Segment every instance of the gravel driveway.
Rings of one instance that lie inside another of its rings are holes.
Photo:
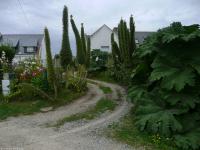
[[[96,84],[88,84],[89,90],[86,96],[80,98],[73,103],[66,106],[61,107],[53,111],[45,113],[39,113],[32,115],[27,116],[11,117],[4,121],[0,123],[0,149],[5,148],[22,148],[20,150],[127,150],[131,149],[128,145],[117,142],[107,138],[101,135],[101,130],[108,125],[119,120],[123,116],[127,113],[130,108],[130,106],[125,99],[125,92],[123,88],[117,85],[107,83],[98,81],[99,83],[111,88],[113,92],[110,96],[114,99],[119,99],[117,92],[120,92],[122,96],[118,107],[112,112],[108,112],[100,117],[95,119],[88,122],[80,121],[70,123],[66,123],[61,129],[57,130],[53,128],[46,127],[46,124],[54,123],[58,120],[76,113],[86,111],[90,107],[94,106],[98,100],[105,96]]]

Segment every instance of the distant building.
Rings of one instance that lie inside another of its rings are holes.
[[[91,35],[90,34],[91,43],[91,47],[92,51],[94,49],[99,49],[103,51],[106,51],[111,52],[111,35],[113,31],[108,26],[104,24],[103,26],[102,26],[96,31]],[[119,39],[118,38],[116,34],[115,35],[115,40]]]
[[[94,49],[99,49],[103,51],[106,51],[111,52],[111,34],[114,33],[114,37],[116,42],[118,43],[118,35],[117,30],[119,29],[115,28],[113,30],[106,25],[105,24],[102,26],[96,31],[91,35],[90,34],[91,42],[91,47],[92,51]],[[155,32],[148,32],[140,31],[136,31],[135,34],[135,40],[137,45],[142,44],[145,38]]]
[[[16,52],[13,62],[18,62],[28,58],[34,58],[41,61],[42,63],[46,63],[44,62],[45,58],[45,52],[44,35],[42,34],[0,34],[0,45],[8,45],[14,48]]]

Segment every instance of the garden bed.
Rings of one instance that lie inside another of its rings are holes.
[[[3,120],[7,118],[12,116],[27,115],[32,114],[38,112],[40,112],[42,108],[47,107],[51,107],[56,108],[61,106],[66,105],[72,102],[80,97],[85,95],[87,92],[88,91],[80,92],[80,93],[67,89],[59,93],[59,94],[56,100],[55,101],[51,101],[39,99],[31,100],[17,101],[6,103],[8,102],[1,102],[0,105],[0,120]]]

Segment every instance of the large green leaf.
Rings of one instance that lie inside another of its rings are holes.
[[[182,126],[176,119],[173,114],[174,110],[164,110],[161,107],[152,105],[148,105],[146,106],[140,106],[136,112],[137,115],[136,120],[137,118],[136,124],[139,128],[141,131],[146,130],[151,133],[157,133],[161,135],[168,136],[170,136],[173,132],[180,131],[182,130]]]
[[[160,58],[162,57],[157,57],[157,59],[156,57],[151,65],[152,68],[154,69],[151,74],[149,78],[150,81],[154,81],[159,80],[163,77],[165,77],[170,75],[176,72],[179,69],[177,69],[166,64],[167,63],[165,58],[165,63],[164,61],[163,63],[164,59]]]
[[[200,61],[199,57],[195,56],[190,63],[190,64],[198,73],[199,75],[200,73]]]
[[[180,38],[180,35],[176,35],[168,33],[164,35],[162,39],[162,42],[165,43],[169,43],[176,39]]]
[[[182,71],[183,70],[179,70],[164,78],[163,79],[161,85],[164,89],[165,88],[169,90],[172,90],[174,87],[176,91],[179,92],[183,89],[184,89],[184,88],[187,84],[191,86],[194,86],[195,82],[195,74],[194,74],[192,69],[187,69],[186,67],[186,69]]]
[[[190,107],[191,109],[195,108],[196,104],[200,103],[200,99],[199,99],[198,95],[190,95],[186,93],[187,94],[181,93],[168,93],[168,94],[164,96],[164,98],[170,105],[175,106],[175,105],[178,106],[178,105],[189,109]]]
[[[175,68],[172,68],[166,65],[161,65],[163,66],[160,66],[154,69],[151,74],[149,79],[151,80],[149,81],[154,81],[159,80],[163,77],[166,77],[175,73],[179,70]]]
[[[200,148],[200,128],[197,129],[183,135],[175,135],[175,142],[178,147],[184,150],[199,150]]]
[[[145,85],[142,85],[138,86],[133,86],[130,90],[129,88],[128,95],[134,102],[136,102],[142,99],[142,97],[145,97],[143,96],[147,94],[147,93]]]

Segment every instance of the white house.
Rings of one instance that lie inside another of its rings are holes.
[[[94,49],[99,49],[103,51],[106,51],[111,52],[111,35],[113,31],[113,30],[106,25],[105,24],[102,26],[96,31],[91,35],[90,34],[91,43],[91,47],[92,51]],[[113,34],[116,36],[114,36],[116,41],[118,41],[118,39],[117,34]]]
[[[114,37],[116,42],[118,43],[118,35],[117,30],[119,29],[115,28],[113,30],[106,25],[105,24],[102,26],[96,31],[91,35],[90,34],[91,43],[91,47],[92,51],[94,49],[101,49],[99,50],[111,52],[111,34],[114,33]],[[136,30],[135,35],[136,44],[140,44],[143,43],[143,42],[145,38],[155,32],[147,32],[141,31],[137,31]]]
[[[18,62],[28,58],[34,58],[41,61],[43,64],[45,60],[45,47],[44,38],[44,34],[0,34],[0,45],[9,45],[13,47],[14,48],[16,52],[13,62]]]

